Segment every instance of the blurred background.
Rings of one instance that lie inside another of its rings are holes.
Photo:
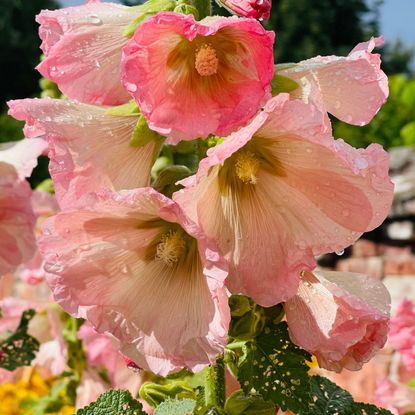
[[[318,55],[347,55],[357,43],[367,40],[372,36],[382,34],[385,38],[385,46],[378,51],[382,54],[383,68],[390,78],[390,98],[370,124],[364,127],[355,127],[333,120],[335,136],[343,138],[355,147],[364,147],[374,142],[382,144],[391,154],[391,174],[396,186],[394,204],[389,217],[379,229],[366,235],[352,247],[341,255],[332,254],[319,258],[322,267],[344,271],[361,272],[383,280],[391,292],[394,311],[398,302],[405,297],[415,301],[415,0],[273,0],[272,16],[265,26],[276,31],[277,35],[275,50],[276,63],[295,62]],[[0,0],[0,142],[22,139],[22,124],[8,117],[6,113],[6,101],[10,99],[39,96],[41,92],[39,75],[34,69],[40,58],[38,30],[34,17],[41,9],[52,9],[82,4],[83,0]],[[372,401],[378,379],[387,376],[405,380],[404,368],[397,367],[394,351],[387,346],[361,373],[345,372],[335,380],[354,393],[358,400]],[[33,187],[47,177],[47,159],[43,158],[31,179]],[[130,5],[140,3],[133,0],[117,1]]]

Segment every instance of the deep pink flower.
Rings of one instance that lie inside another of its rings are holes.
[[[273,59],[273,49],[274,33],[265,31],[260,23],[252,19],[217,17],[195,21],[193,15],[164,12],[156,15],[146,20],[138,29],[123,51],[122,66],[122,77],[125,86],[134,97],[152,129],[169,137],[172,143],[198,137],[205,137],[210,134],[225,135],[245,124],[252,118],[269,92],[269,84],[274,72]]]
[[[63,93],[72,99],[76,99],[82,102],[110,105],[115,105],[127,102],[130,97],[121,84],[120,73],[121,50],[129,39],[122,35],[127,26],[137,17],[137,13],[131,8],[117,4],[96,2],[52,11],[44,10],[37,16],[36,20],[40,25],[39,33],[43,42],[41,47],[46,57],[37,68],[41,74],[55,82]]]
[[[345,122],[356,125],[367,125],[377,113],[387,98],[389,93],[387,77],[380,67],[381,62],[380,55],[371,53],[374,48],[383,44],[383,37],[378,37],[357,45],[347,57],[327,56],[323,57],[319,56],[301,62],[287,69],[277,72],[281,75],[292,78],[300,84],[301,88],[294,93],[300,95],[305,101],[310,100],[315,104]]]
[[[207,158],[201,161],[197,174],[183,181],[186,187],[173,196],[191,217],[198,220],[206,234],[218,241],[222,252],[232,262],[227,284],[233,293],[244,293],[260,304],[270,306],[286,300],[297,293],[300,271],[315,269],[315,255],[341,250],[350,245],[364,232],[379,226],[387,215],[393,197],[393,186],[388,176],[388,155],[379,145],[372,145],[365,149],[356,150],[340,140],[333,140],[324,122],[324,116],[316,107],[298,100],[289,100],[288,94],[281,94],[271,100],[249,125],[228,137],[220,144],[209,150]]]
[[[106,192],[96,195],[96,203],[85,209],[59,213],[45,222],[42,237],[39,243],[46,262],[47,279],[56,300],[66,311],[78,317],[84,317],[100,332],[109,332],[120,341],[121,352],[142,367],[163,375],[183,367],[196,370],[214,360],[215,356],[223,350],[226,340],[229,318],[229,312],[223,282],[227,274],[226,264],[196,226],[183,214],[178,205],[149,187],[116,193]]]
[[[220,0],[219,3],[231,12],[245,17],[258,19],[261,20],[268,20],[270,15],[271,7],[271,0]]]
[[[31,196],[32,192],[24,177],[30,175],[33,168],[37,163],[37,159],[46,147],[46,143],[38,138],[33,140],[26,140],[16,143],[7,143],[0,146],[0,275],[13,271],[21,264],[32,257],[36,248],[34,229],[36,218],[31,206]]]
[[[404,299],[399,304],[395,315],[391,320],[391,329],[389,339],[394,348],[400,353],[404,364],[408,370],[415,371],[415,305],[411,300]]]
[[[375,399],[377,405],[385,408],[397,415],[404,415],[415,411],[415,389],[408,386],[402,383],[396,382],[386,378],[378,382]]]
[[[381,282],[361,274],[316,271],[302,273],[299,289],[296,295],[284,304],[289,331],[293,342],[316,356],[320,367],[339,372],[343,368],[351,370],[359,370],[386,342],[389,325],[390,296],[387,290]]]
[[[105,188],[111,188],[115,190],[130,189],[148,185],[150,180],[150,172],[158,146],[154,141],[142,147],[131,147],[130,142],[131,136],[139,115],[125,116],[107,115],[108,108],[77,103],[72,101],[45,99],[26,99],[9,102],[10,114],[17,119],[26,121],[25,132],[26,137],[46,136],[49,144],[50,171],[54,184],[57,199],[61,208],[88,203],[89,193]]]

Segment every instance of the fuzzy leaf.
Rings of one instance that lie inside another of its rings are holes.
[[[287,324],[283,322],[271,328],[266,327],[264,332],[251,341],[246,342],[244,348],[244,354],[238,361],[238,379],[246,395],[253,389],[266,400],[270,400],[280,406],[284,411],[288,409],[296,413],[306,408],[311,400],[310,387],[310,380],[308,374],[309,367],[306,362],[312,358],[309,354],[292,343],[289,338]]]
[[[125,390],[111,390],[101,395],[96,401],[81,409],[76,412],[76,415],[146,415],[142,408],[141,403],[132,397],[129,391]]]
[[[307,410],[301,412],[301,415],[393,415],[390,411],[367,404],[354,402],[350,393],[344,390],[326,378],[319,376],[313,376],[311,379],[312,393],[314,397],[314,401]]]
[[[4,340],[0,342],[0,367],[7,370],[12,371],[19,367],[30,365],[31,361],[35,358],[36,353],[39,349],[39,342],[27,333],[29,323],[35,314],[34,310],[31,309],[23,312],[19,325],[14,333]]]
[[[185,399],[183,400],[168,400],[164,402],[155,409],[154,415],[192,415],[196,405],[196,401],[189,399]]]

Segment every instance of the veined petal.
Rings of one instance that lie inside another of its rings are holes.
[[[207,364],[222,350],[226,341],[229,313],[221,274],[217,280],[212,276],[206,276],[205,267],[211,269],[214,262],[221,268],[221,258],[218,254],[205,257],[207,243],[198,242],[189,235],[197,229],[188,219],[183,223],[184,215],[176,204],[150,188],[143,189],[113,193],[107,192],[96,196],[96,202],[92,208],[61,213],[46,221],[40,243],[41,249],[46,259],[47,278],[56,300],[68,312],[74,315],[86,317],[99,332],[111,332],[120,342],[121,351],[140,366],[163,375],[184,366],[195,369]],[[171,236],[179,238],[168,247]]]
[[[50,170],[59,204],[61,208],[87,203],[89,192],[94,192],[104,188],[111,188],[115,190],[128,189],[149,185],[151,168],[158,143],[153,142],[141,147],[130,147],[131,135],[138,119],[136,115],[126,117],[106,115],[107,107],[94,106],[70,101],[47,99],[27,99],[9,102],[10,114],[17,119],[26,121],[25,134],[30,138],[33,134],[46,136],[49,144]]]

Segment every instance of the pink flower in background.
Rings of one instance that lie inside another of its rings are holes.
[[[61,208],[88,203],[89,193],[105,188],[111,188],[115,190],[130,189],[148,185],[150,180],[150,172],[158,146],[154,141],[142,147],[131,147],[130,142],[132,133],[138,119],[138,115],[126,116],[107,115],[108,108],[77,103],[72,101],[45,99],[26,99],[9,102],[9,113],[17,119],[26,121],[25,133],[27,137],[45,136],[49,142],[50,171],[54,184],[57,199]]]
[[[294,79],[301,85],[300,95],[306,101],[310,100],[323,110],[332,114],[341,120],[354,125],[367,125],[377,113],[386,100],[389,93],[387,76],[380,68],[381,61],[380,55],[371,53],[374,48],[383,45],[383,37],[378,37],[357,45],[347,57],[327,56],[323,57],[319,56],[298,63],[284,70],[279,71],[278,74]]]
[[[232,13],[235,13],[242,16],[262,20],[268,20],[270,15],[271,7],[271,0],[220,0],[219,3],[226,8]]]
[[[326,116],[312,105],[298,100],[289,100],[288,94],[281,94],[268,102],[264,110],[246,127],[233,134],[208,152],[208,157],[201,161],[197,174],[183,181],[186,188],[176,193],[173,197],[193,220],[198,220],[207,236],[218,240],[222,253],[232,262],[227,284],[232,292],[246,294],[262,305],[270,306],[286,300],[297,293],[300,271],[315,269],[315,255],[341,250],[350,245],[363,233],[380,225],[389,211],[393,194],[393,187],[388,175],[388,155],[379,145],[372,145],[365,149],[356,150],[342,141],[333,139],[324,122]]]
[[[404,299],[399,304],[396,313],[391,320],[391,329],[389,339],[394,348],[401,354],[403,362],[407,370],[415,371],[415,305],[411,300]]]
[[[0,146],[0,276],[8,272],[14,271],[21,263],[31,258],[35,252],[36,246],[34,234],[34,229],[36,218],[31,205],[31,198],[32,192],[28,183],[23,177],[30,175],[33,168],[37,163],[37,159],[46,147],[46,143],[38,138],[30,141],[26,140],[18,143],[7,143]]]
[[[195,21],[193,16],[174,13],[159,13],[142,24],[124,49],[122,61],[122,76],[125,87],[134,97],[152,129],[170,138],[171,143],[207,136],[211,134],[225,135],[245,124],[253,117],[269,93],[269,84],[274,72],[273,57],[274,32],[265,31],[260,23],[252,19],[245,19],[218,17]]]
[[[109,332],[120,341],[121,352],[142,367],[162,375],[184,367],[196,370],[213,361],[218,353],[222,352],[226,341],[229,318],[229,311],[223,282],[227,274],[226,264],[196,226],[183,214],[178,205],[149,187],[135,190],[116,193],[106,192],[96,195],[96,203],[85,209],[59,213],[45,222],[40,247],[46,262],[47,279],[57,302],[72,315],[86,318],[100,333]]]
[[[137,13],[130,7],[109,3],[94,2],[76,7],[54,10],[44,10],[37,16],[36,20],[40,25],[39,34],[43,41],[41,47],[46,57],[37,68],[42,75],[56,82],[61,91],[70,98],[89,103],[115,105],[129,101],[129,96],[121,84],[120,73],[121,50],[129,38],[122,35],[127,26],[137,17]]]
[[[375,399],[376,399],[376,404],[387,409],[397,415],[404,415],[415,410],[415,389],[408,386],[402,383],[396,382],[386,378],[379,382],[378,382]]]
[[[390,296],[385,286],[377,280],[361,274],[315,271],[303,273],[297,295],[285,303],[284,308],[291,338],[298,345],[316,356],[320,367],[338,372],[343,368],[351,370],[359,370],[363,364],[372,358],[376,352],[382,348],[386,341],[389,327]]]

